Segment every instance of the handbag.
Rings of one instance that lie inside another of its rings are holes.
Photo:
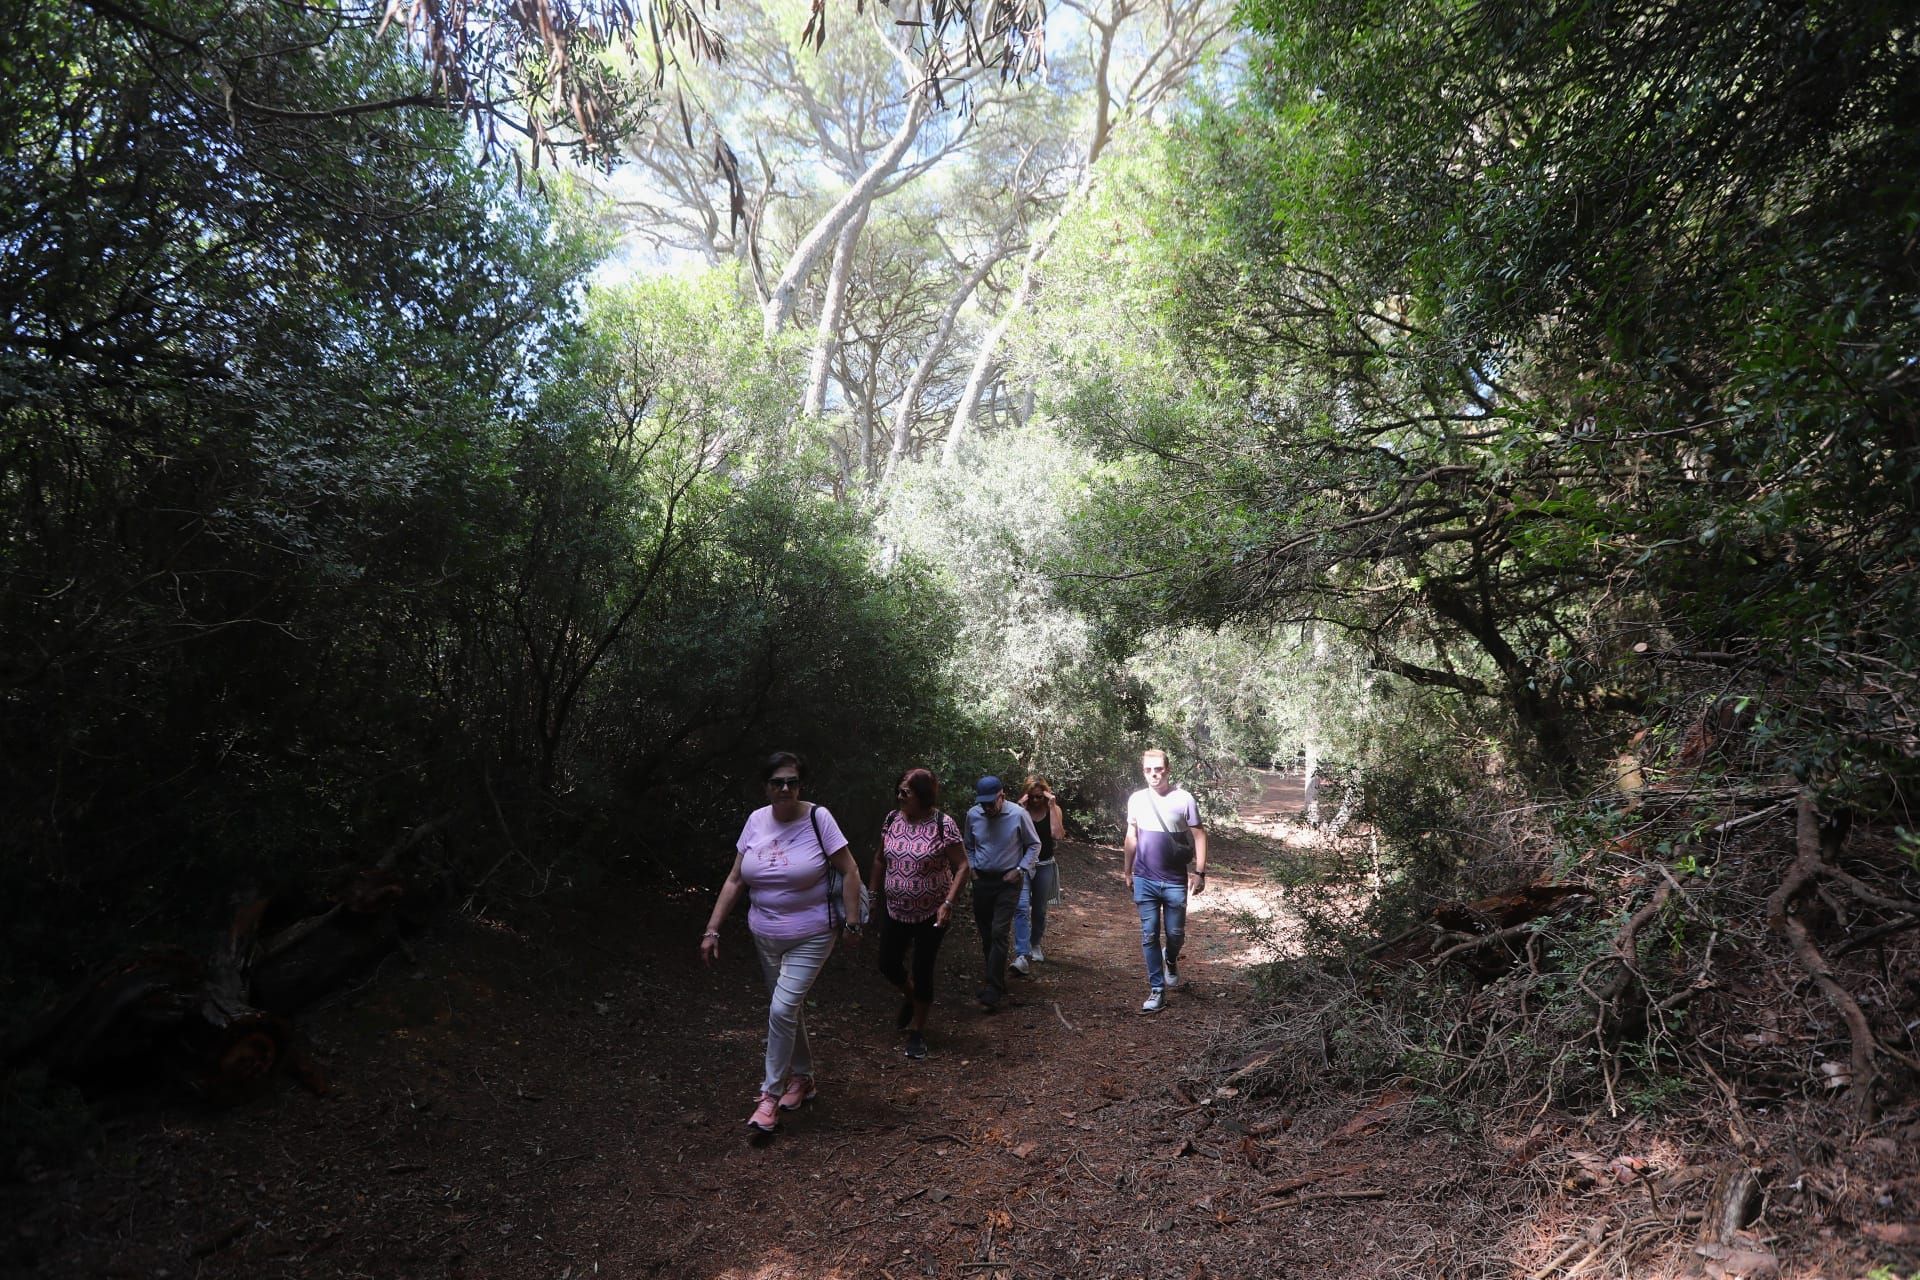
[[[847,925],[844,903],[844,876],[828,858],[826,868],[827,905],[830,929],[837,932]],[[860,915],[859,924],[864,927],[871,913],[871,892],[863,881],[860,885],[859,911]],[[809,817],[816,840],[824,858],[828,857],[817,818],[818,804],[810,804]]]

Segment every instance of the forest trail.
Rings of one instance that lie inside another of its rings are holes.
[[[1238,803],[1236,816],[1239,823],[1261,834],[1276,835],[1295,826],[1295,820],[1306,805],[1305,778],[1302,772],[1260,770],[1256,775],[1258,785]]]
[[[7,1189],[7,1271],[54,1276],[693,1277],[1357,1276],[1447,1270],[1434,1262],[1494,1247],[1483,1171],[1447,1138],[1387,1136],[1396,1109],[1343,1100],[1314,1109],[1215,1085],[1236,1062],[1235,1038],[1252,994],[1248,940],[1233,929],[1231,911],[1272,890],[1249,848],[1217,834],[1212,888],[1191,913],[1183,989],[1159,1015],[1145,1015],[1136,917],[1118,879],[1118,850],[1068,841],[1061,854],[1064,888],[1034,980],[1016,983],[1014,1006],[988,1016],[969,1001],[980,956],[970,920],[948,940],[926,1062],[905,1060],[890,1021],[897,998],[874,971],[871,947],[834,956],[809,1014],[822,1090],[818,1101],[762,1146],[745,1134],[761,1049],[766,1002],[740,914],[727,925],[720,964],[703,971],[694,950],[709,895],[583,894],[587,907],[531,906],[516,922],[463,916],[303,1022],[333,1089],[320,1099],[289,1088],[225,1114],[177,1107],[128,1119],[83,1166]],[[1312,1190],[1276,1200],[1262,1194],[1304,1177]]]

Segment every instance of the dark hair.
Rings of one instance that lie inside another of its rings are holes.
[[[771,754],[764,765],[762,778],[763,783],[771,779],[776,770],[788,765],[793,766],[799,778],[804,782],[808,773],[803,758],[796,753],[782,750]]]
[[[938,784],[934,774],[929,769],[922,767],[915,767],[907,770],[902,776],[898,785],[905,786],[922,803],[931,808],[937,806]]]

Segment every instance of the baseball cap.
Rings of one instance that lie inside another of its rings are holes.
[[[990,802],[1003,791],[1003,786],[1000,778],[993,775],[981,776],[976,785],[976,800],[982,804]]]

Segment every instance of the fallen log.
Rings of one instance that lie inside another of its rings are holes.
[[[129,1061],[149,1054],[154,1044],[177,1029],[188,1015],[188,995],[205,980],[205,964],[184,949],[164,946],[124,959],[91,974],[7,1050],[6,1061],[9,1067],[37,1060],[55,1074],[85,1085],[112,1074]]]
[[[1532,883],[1469,902],[1448,902],[1435,907],[1424,922],[1369,949],[1368,954],[1378,963],[1400,966],[1420,964],[1436,967],[1457,961],[1484,979],[1499,977],[1521,960],[1527,939],[1537,930],[1539,920],[1568,918],[1588,913],[1598,905],[1597,895],[1585,885]]]
[[[1332,1190],[1304,1193],[1288,1199],[1275,1200],[1256,1206],[1252,1212],[1256,1214],[1297,1207],[1304,1204],[1331,1201],[1384,1199],[1389,1194],[1387,1190],[1380,1188],[1357,1188],[1349,1190]]]
[[[294,1014],[368,969],[396,945],[409,923],[410,909],[421,900],[420,889],[391,871],[375,868],[357,873],[340,892],[335,905],[320,915],[300,921],[266,942],[251,967],[249,988],[254,1004],[282,1015]]]
[[[1470,902],[1444,903],[1434,909],[1430,917],[1439,927],[1450,932],[1484,934],[1522,924],[1546,915],[1561,913],[1583,899],[1590,903],[1594,895],[1585,885],[1532,883]]]
[[[206,961],[179,947],[153,947],[93,973],[0,1055],[8,1068],[32,1062],[91,1091],[170,1080],[218,1103],[248,1097],[281,1071],[289,1071],[311,1092],[325,1092],[324,1084],[287,1016],[379,960],[399,939],[413,907],[425,900],[418,886],[392,869],[400,856],[447,820],[443,817],[422,823],[388,850],[376,865],[347,877],[326,909],[298,920],[263,942],[259,932],[277,904],[254,893],[241,897],[224,938]]]
[[[1347,1176],[1368,1170],[1372,1166],[1364,1164],[1349,1164],[1321,1169],[1305,1174],[1279,1180],[1260,1189],[1256,1194],[1259,1198],[1272,1198],[1291,1194],[1311,1185],[1334,1178]]]

